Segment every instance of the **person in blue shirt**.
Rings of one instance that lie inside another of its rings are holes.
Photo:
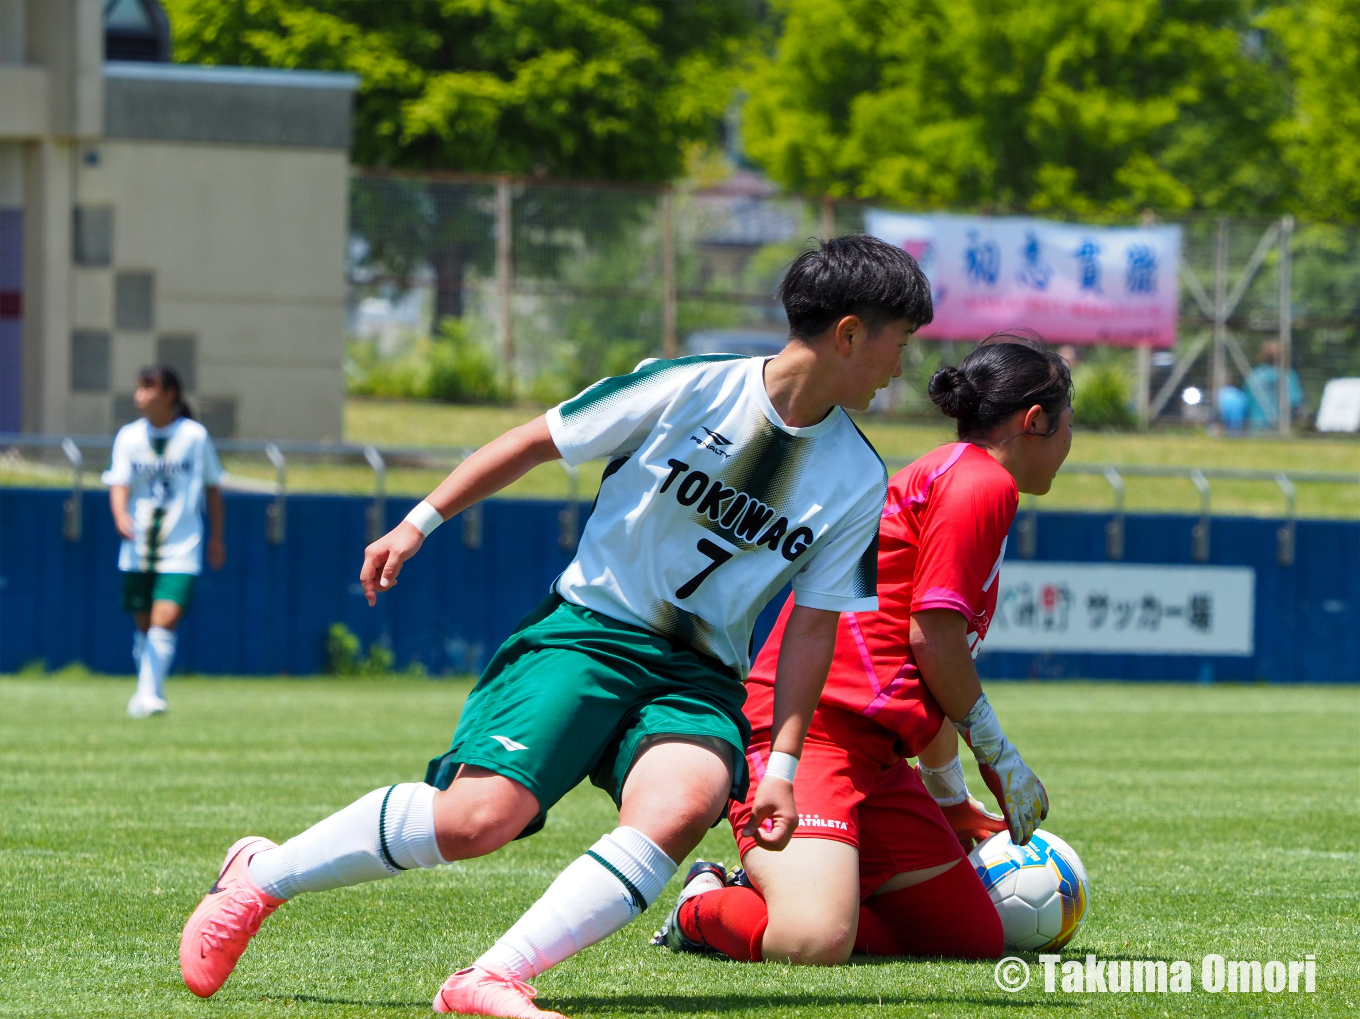
[[[1275,341],[1268,341],[1262,344],[1259,364],[1254,368],[1245,387],[1247,398],[1247,423],[1251,429],[1258,430],[1276,427],[1278,408],[1279,367],[1281,351],[1279,343]],[[1287,374],[1288,395],[1291,418],[1303,403],[1303,391],[1295,371],[1289,367]],[[1269,404],[1263,407],[1257,394],[1258,389],[1266,394]]]

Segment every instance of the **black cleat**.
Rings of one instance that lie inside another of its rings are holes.
[[[698,860],[693,864],[688,872],[675,906],[660,930],[652,937],[651,944],[658,947],[665,947],[675,952],[688,953],[712,953],[706,945],[689,940],[681,931],[678,918],[680,909],[686,901],[698,894],[727,886],[726,867],[721,863]]]

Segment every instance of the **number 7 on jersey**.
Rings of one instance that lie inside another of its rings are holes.
[[[724,563],[731,559],[733,554],[707,539],[698,539],[697,550],[712,560],[706,567],[675,591],[677,599],[685,599],[694,593],[708,576]]]

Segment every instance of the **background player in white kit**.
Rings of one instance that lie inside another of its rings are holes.
[[[876,608],[877,531],[888,480],[882,462],[841,408],[866,409],[875,391],[901,372],[899,356],[912,331],[932,318],[928,282],[910,255],[873,238],[847,236],[796,258],[780,288],[793,337],[781,355],[768,359],[718,355],[645,363],[629,375],[604,381],[474,453],[394,530],[368,547],[360,577],[372,604],[438,524],[550,459],[611,461],[575,558],[540,605],[495,654],[464,707],[450,750],[430,762],[425,781],[379,788],[282,845],[249,836],[232,846],[217,881],[184,928],[180,949],[182,973],[192,991],[206,997],[222,986],[262,920],[293,895],[349,885],[485,854],[539,829],[552,805],[587,775],[620,805],[620,825],[564,871],[530,910],[473,965],[453,974],[434,998],[435,1011],[539,1018],[527,980],[620,929],[653,903],[678,864],[747,787],[744,753],[750,732],[741,710],[753,623],[764,604],[790,580],[796,593],[777,671],[771,761],[756,793],[749,828],[762,847],[782,850],[797,823],[791,777],[831,659],[839,612]]]
[[[126,708],[130,716],[140,718],[166,711],[165,682],[174,660],[177,629],[201,571],[204,547],[203,509],[206,502],[210,530],[206,543],[207,561],[215,571],[225,563],[223,503],[219,486],[222,469],[206,429],[195,419],[182,394],[182,384],[173,369],[163,365],[141,369],[133,399],[143,416],[120,429],[114,440],[111,463],[101,478],[110,488],[110,504],[115,525],[123,538],[118,565],[123,574],[122,608],[133,614],[135,625],[133,658],[138,670],[138,685]]]

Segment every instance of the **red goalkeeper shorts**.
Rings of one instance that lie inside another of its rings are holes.
[[[793,837],[831,839],[849,844],[859,849],[861,901],[897,874],[951,863],[965,856],[955,833],[914,769],[893,750],[898,738],[890,731],[857,713],[820,706],[814,717],[795,778],[794,795],[799,811],[799,826]],[[751,812],[759,780],[763,777],[770,750],[770,730],[754,731],[747,755],[752,780],[745,803],[731,802],[729,816],[742,857],[757,843],[740,833]]]

